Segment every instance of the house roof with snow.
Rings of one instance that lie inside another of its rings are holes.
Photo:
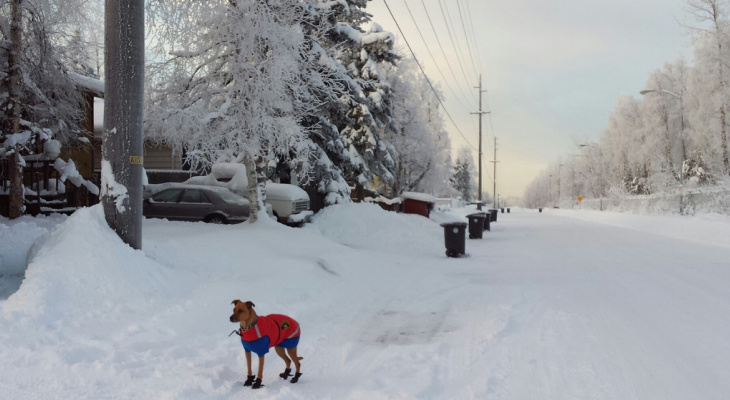
[[[93,93],[95,96],[103,98],[105,90],[105,83],[100,80],[69,71],[68,75],[77,87],[81,88]]]

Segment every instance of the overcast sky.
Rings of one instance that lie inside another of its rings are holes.
[[[484,89],[488,90],[484,108],[493,114],[484,117],[484,167],[491,175],[484,174],[483,186],[492,192],[493,132],[498,138],[498,193],[502,196],[521,196],[526,186],[551,162],[574,153],[576,144],[597,138],[606,125],[617,98],[624,93],[638,97],[652,71],[681,57],[692,62],[691,37],[681,23],[688,23],[683,0],[457,0],[442,0],[443,15],[438,0],[406,0],[387,0],[398,24],[431,79],[441,87],[447,109],[468,141],[478,148],[477,116],[468,114],[477,111],[477,80],[473,65],[482,72]],[[371,0],[367,9],[384,29],[397,34],[397,45],[407,50],[405,43],[385,5],[385,0]],[[457,5],[460,5],[469,38],[476,37],[477,49],[472,48],[471,60],[465,44],[464,31]],[[454,152],[466,143],[452,124],[448,122]],[[443,16],[450,17],[456,32],[449,36]],[[432,60],[416,26],[420,29],[436,62]],[[453,50],[452,37],[460,51],[461,57]],[[429,23],[429,15],[435,29],[436,35]],[[443,47],[446,57],[441,52],[439,41]]]

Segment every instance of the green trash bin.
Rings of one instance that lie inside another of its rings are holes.
[[[465,254],[465,236],[467,227],[467,223],[463,222],[453,222],[449,223],[444,223],[440,225],[444,228],[444,234],[447,257],[455,258]]]

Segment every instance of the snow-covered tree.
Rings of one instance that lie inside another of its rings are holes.
[[[393,146],[396,151],[394,181],[392,186],[395,196],[405,191],[419,191],[447,196],[454,193],[448,181],[452,172],[450,153],[451,145],[443,121],[437,98],[415,62],[412,58],[403,58],[397,65],[385,69],[392,92],[392,124],[394,131],[387,133],[387,139]]]
[[[11,180],[10,189],[10,217],[16,217],[23,213],[23,199],[22,170],[25,164],[23,156],[44,152],[44,146],[59,147],[50,140],[56,140],[72,146],[79,133],[82,119],[82,98],[78,89],[68,73],[70,66],[65,63],[71,51],[73,31],[83,24],[87,15],[86,0],[0,0],[0,158],[9,158]]]
[[[305,78],[300,72],[302,54],[308,51],[302,26],[307,21],[307,11],[297,0],[265,1],[233,1],[221,0],[202,2],[153,2],[148,8],[157,29],[155,39],[158,61],[151,65],[150,71],[154,85],[150,91],[150,109],[146,121],[150,137],[186,147],[188,160],[194,168],[205,168],[214,162],[243,162],[256,179],[249,179],[253,222],[260,200],[258,185],[268,165],[287,160],[303,165],[303,174],[307,174],[312,149],[302,122],[305,106],[312,102]]]
[[[468,147],[463,147],[459,149],[454,167],[454,172],[451,178],[450,182],[452,186],[460,195],[464,201],[472,201],[477,191],[475,187],[475,170],[472,152]]]
[[[730,174],[730,162],[727,126],[728,101],[727,66],[730,61],[730,47],[728,19],[730,15],[730,3],[726,0],[687,0],[687,9],[698,25],[694,27],[696,35],[695,52],[697,66],[703,71],[697,78],[700,85],[704,86],[705,97],[697,98],[700,107],[697,111],[712,115],[711,121],[714,126],[709,127],[715,139],[719,141],[719,155],[724,174]],[[697,121],[699,127],[706,121]]]
[[[398,58],[393,51],[394,36],[373,22],[366,31],[365,25],[371,21],[371,15],[363,11],[368,0],[340,0],[314,3],[316,7],[329,12],[326,17],[330,25],[324,37],[320,38],[319,46],[337,63],[331,67],[339,72],[340,78],[347,84],[348,95],[342,99],[344,103],[330,109],[325,118],[338,133],[338,138],[347,154],[343,154],[338,145],[326,147],[328,152],[332,151],[329,147],[333,147],[336,153],[333,158],[338,158],[344,161],[341,165],[346,178],[352,184],[358,184],[368,187],[375,176],[386,182],[392,182],[394,178],[392,172],[394,165],[392,145],[383,138],[387,131],[391,129],[391,89],[382,68],[383,64],[392,63]]]

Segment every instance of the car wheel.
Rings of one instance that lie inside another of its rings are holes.
[[[224,217],[220,215],[211,215],[205,219],[205,222],[215,224],[224,224],[226,221]]]
[[[279,221],[279,217],[277,213],[275,212],[277,211],[272,211],[273,215],[272,218],[273,220],[278,222]]]

